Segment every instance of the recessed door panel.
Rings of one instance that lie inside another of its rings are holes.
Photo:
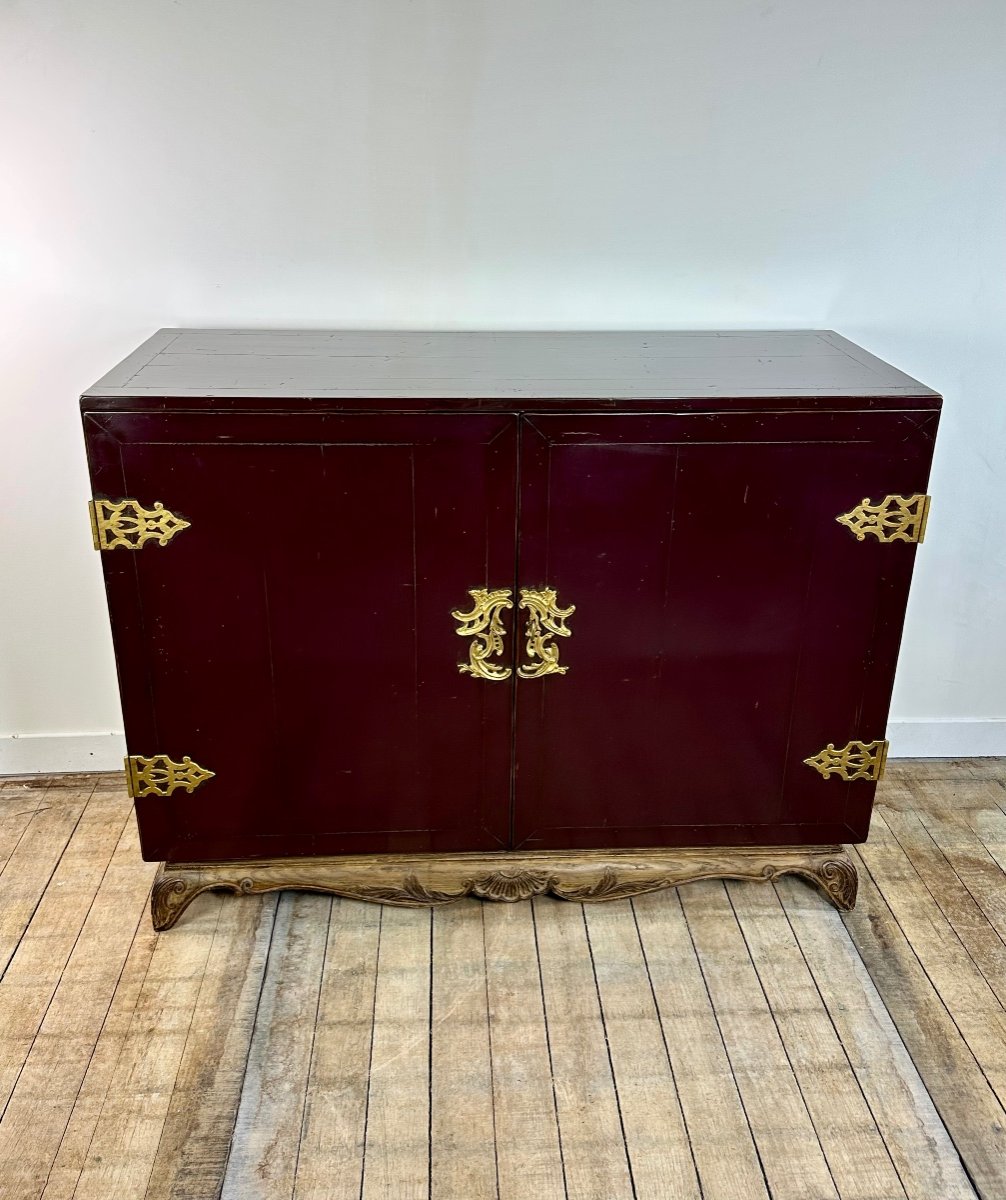
[[[85,420],[95,495],[162,503],[190,524],[167,544],[103,551],[130,754],[190,757],[215,775],[193,791],[136,800],[145,857],[192,861],[264,856],[501,848],[509,839],[512,676],[492,681],[458,672],[471,647],[450,612],[471,607],[470,588],[512,588],[514,555],[516,418],[505,416],[326,416],[267,414],[107,414]],[[505,673],[513,647],[511,609],[499,612],[505,649],[497,658]]]
[[[592,847],[849,841],[865,836],[874,784],[821,776],[803,761],[831,744],[883,738],[915,545],[857,538],[835,518],[867,499],[925,491],[936,414],[746,414],[677,416],[535,417],[524,421],[518,575],[522,587],[554,590],[558,608],[576,607],[552,642],[564,671],[518,680],[514,845],[523,848]]]

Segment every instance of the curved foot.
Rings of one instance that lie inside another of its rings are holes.
[[[845,851],[839,851],[815,863],[807,869],[799,869],[794,872],[801,875],[817,886],[832,903],[841,911],[849,911],[855,906],[858,889],[858,876],[855,866]]]
[[[191,873],[166,870],[165,865],[161,863],[156,874],[151,893],[151,915],[153,927],[158,932],[170,929],[176,922],[196,897],[213,885],[199,882]]]

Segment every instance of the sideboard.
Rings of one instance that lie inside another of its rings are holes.
[[[145,858],[162,862],[151,899],[155,927],[167,929],[204,889],[250,893],[292,886],[401,905],[442,904],[466,895],[505,901],[546,893],[583,902],[616,898],[708,877],[771,879],[788,872],[809,878],[840,908],[854,904],[857,875],[841,844],[864,841],[887,751],[886,722],[912,569],[929,510],[927,483],[941,400],[937,394],[832,332],[424,333],[420,332],[161,330],[81,397],[92,491],[91,528],[104,571],[127,740],[126,768]]]

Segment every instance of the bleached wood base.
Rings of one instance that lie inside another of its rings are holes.
[[[770,881],[788,873],[801,876],[817,886],[838,909],[849,910],[855,905],[858,875],[848,855],[839,846],[752,847],[566,852],[433,854],[404,856],[380,855],[223,862],[161,864],[150,896],[153,925],[158,931],[170,928],[198,895],[206,890],[227,890],[244,895],[285,889],[308,890],[392,905],[412,907],[447,904],[467,896],[510,903],[546,893],[579,903],[612,900],[670,888],[698,879],[721,878]]]

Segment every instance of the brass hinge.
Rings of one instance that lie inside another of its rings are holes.
[[[190,527],[190,523],[178,517],[159,502],[155,502],[152,509],[148,509],[134,499],[125,499],[118,502],[102,499],[93,499],[88,503],[94,548],[101,551],[123,548],[136,551],[152,540],[164,547],[179,532]]]
[[[838,751],[831,742],[816,755],[802,760],[809,766],[815,769],[826,779],[834,775],[846,781],[862,780],[877,781],[883,777],[890,742],[883,740],[877,740],[872,742],[852,741]]]
[[[166,796],[179,789],[183,789],[190,794],[204,782],[214,777],[215,773],[202,767],[186,755],[179,764],[165,755],[148,756],[131,756],[125,759],[129,796],[136,798],[152,795]]]
[[[881,542],[902,541],[912,543],[923,543],[931,501],[931,497],[924,494],[908,495],[887,495],[879,504],[872,504],[868,497],[850,511],[836,516],[836,521],[849,529],[858,541],[863,541],[868,534]]]

